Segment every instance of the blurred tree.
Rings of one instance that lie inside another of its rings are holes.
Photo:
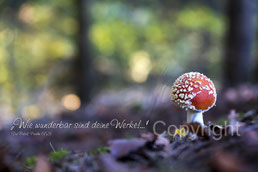
[[[87,0],[76,0],[78,9],[78,21],[79,25],[78,36],[78,54],[75,68],[77,71],[77,76],[74,78],[77,78],[77,91],[82,103],[82,105],[86,104],[90,99],[93,86],[92,67],[91,63],[90,44],[88,35],[89,25],[89,9],[88,11],[89,1]]]
[[[251,55],[252,44],[254,35],[254,27],[253,20],[254,14],[255,0],[229,0],[227,8],[228,24],[228,28],[226,38],[226,47],[224,69],[224,80],[225,86],[235,86],[240,83],[248,81],[250,79],[251,65],[252,60]]]
[[[7,58],[2,61],[3,65],[1,65],[1,68],[6,68],[8,72],[4,72],[3,69],[1,71],[1,75],[9,73],[8,74],[8,79],[5,79],[13,83],[13,87],[9,89],[13,92],[14,96],[10,96],[11,102],[11,106],[16,110],[19,104],[20,96],[21,84],[19,78],[17,78],[18,74],[19,67],[17,64],[15,50],[16,52],[16,47],[15,43],[17,35],[17,29],[19,26],[18,20],[17,16],[18,10],[25,1],[26,0],[21,0],[17,1],[2,1],[0,5],[0,15],[7,16],[4,18],[2,18],[2,21],[5,22],[6,26],[9,27],[9,34],[13,36],[9,37],[9,42],[5,44],[7,53],[8,51],[9,57],[10,58]],[[1,84],[1,88],[3,87]],[[3,57],[0,58],[3,59]],[[1,32],[1,27],[0,30]]]

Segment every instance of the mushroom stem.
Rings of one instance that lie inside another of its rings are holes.
[[[196,111],[188,110],[187,113],[187,122],[190,123],[192,122],[196,122],[200,123],[201,126],[204,126],[203,116],[202,111],[198,112],[200,111]]]

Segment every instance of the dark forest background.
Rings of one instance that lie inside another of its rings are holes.
[[[146,114],[155,106],[163,103],[170,104],[170,87],[178,76],[185,72],[196,71],[203,73],[213,80],[219,94],[218,104],[225,102],[224,98],[231,102],[240,101],[241,96],[233,90],[238,89],[244,94],[244,98],[257,95],[252,90],[257,90],[258,73],[257,16],[257,2],[253,0],[200,0],[196,1],[186,0],[177,1],[173,0],[134,0],[130,1],[122,0],[56,0],[0,0],[0,125],[5,124],[17,115],[26,118],[34,119],[44,116],[52,116],[64,111],[74,111],[80,107],[88,113],[103,112],[109,107],[116,106],[123,106],[135,110],[145,110]],[[229,110],[231,105],[225,111]]]

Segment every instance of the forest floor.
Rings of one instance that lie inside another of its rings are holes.
[[[0,171],[27,171],[46,172],[57,171],[78,172],[117,171],[130,172],[147,171],[205,171],[236,172],[257,171],[258,167],[258,109],[251,109],[243,113],[233,110],[229,113],[228,117],[216,122],[206,122],[207,127],[202,128],[196,123],[186,123],[183,127],[189,127],[191,131],[187,134],[182,130],[176,130],[175,135],[164,134],[158,135],[153,135],[153,121],[162,120],[168,123],[178,120],[169,118],[172,114],[167,110],[172,108],[168,106],[157,108],[151,112],[157,117],[138,115],[138,106],[126,110],[114,108],[108,109],[102,108],[98,105],[101,115],[91,116],[84,115],[82,111],[63,113],[56,121],[75,123],[75,122],[100,121],[107,124],[112,118],[123,122],[123,119],[137,121],[141,120],[142,124],[150,123],[143,128],[133,129],[128,128],[122,129],[113,128],[59,129],[46,130],[52,136],[28,136],[20,134],[12,136],[11,125],[0,131]],[[33,121],[33,124],[40,123],[50,123],[53,119],[45,118]],[[36,133],[40,130],[26,128],[21,131],[24,133],[32,131]],[[249,108],[251,103],[242,107]],[[220,112],[219,110],[213,112],[213,115]],[[177,113],[175,108],[173,113]],[[256,104],[257,102],[250,100]],[[128,115],[130,113],[135,115]]]

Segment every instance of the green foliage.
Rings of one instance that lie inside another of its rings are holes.
[[[107,61],[107,64],[113,63],[116,67],[111,69],[113,73],[121,73],[120,71],[126,71],[130,70],[130,63],[134,53],[140,50],[149,54],[152,64],[152,69],[151,74],[162,74],[177,75],[193,64],[194,61],[199,61],[200,56],[204,54],[210,70],[220,71],[218,63],[220,62],[221,53],[220,44],[221,38],[224,32],[224,23],[220,15],[208,8],[200,4],[196,5],[189,5],[175,12],[168,13],[147,7],[139,7],[129,8],[126,3],[116,2],[101,2],[93,3],[92,14],[94,20],[90,33],[92,41],[96,51],[95,53],[98,61]],[[205,47],[207,44],[204,35],[208,35],[213,41],[211,46]],[[98,65],[99,70],[106,72],[102,69],[104,65]],[[162,16],[164,12],[166,16],[165,20]],[[201,49],[205,49],[205,52]]]
[[[52,162],[59,162],[63,160],[70,152],[68,150],[62,149],[60,150],[59,150],[56,152],[51,152],[49,156],[49,161]],[[33,168],[35,165],[37,161],[37,157],[35,156],[30,156],[32,157],[27,157],[27,158],[24,164],[27,168]]]
[[[38,1],[23,1],[23,2],[16,11],[9,11],[15,14],[16,18],[12,17],[7,13],[4,13],[8,7],[3,6],[0,14],[1,18],[6,18],[0,21],[0,96],[0,102],[13,113],[21,103],[21,101],[27,101],[32,99],[32,94],[46,83],[47,76],[54,65],[74,55],[75,49],[74,38],[77,32],[77,22],[74,13],[75,4],[68,0],[52,1]],[[67,8],[66,12],[63,11]]]
[[[194,30],[195,31],[206,30],[213,33],[213,34],[217,34],[220,35],[223,31],[223,23],[219,15],[207,8],[200,5],[198,6],[193,6],[186,8],[179,12],[178,17],[178,24],[185,28]]]
[[[58,162],[62,161],[65,157],[66,156],[70,153],[68,150],[62,149],[60,150],[55,152],[51,152],[49,160],[51,162]]]
[[[217,120],[216,124],[221,126],[225,126],[229,124],[229,119],[222,119],[218,121]]]
[[[246,114],[242,112],[241,114],[240,112],[237,118],[237,120],[241,120],[245,115]]]
[[[30,156],[32,157],[27,157],[26,162],[25,160],[25,165],[27,168],[31,168],[36,164],[37,160],[38,159],[34,156]]]
[[[131,107],[132,111],[136,113],[141,111],[143,108],[141,103],[137,103],[135,104]]]
[[[124,136],[125,139],[131,139],[135,137],[131,135],[126,133]]]
[[[107,147],[102,147],[95,150],[91,151],[88,151],[88,154],[91,155],[99,155],[100,154],[109,152],[109,148]]]

